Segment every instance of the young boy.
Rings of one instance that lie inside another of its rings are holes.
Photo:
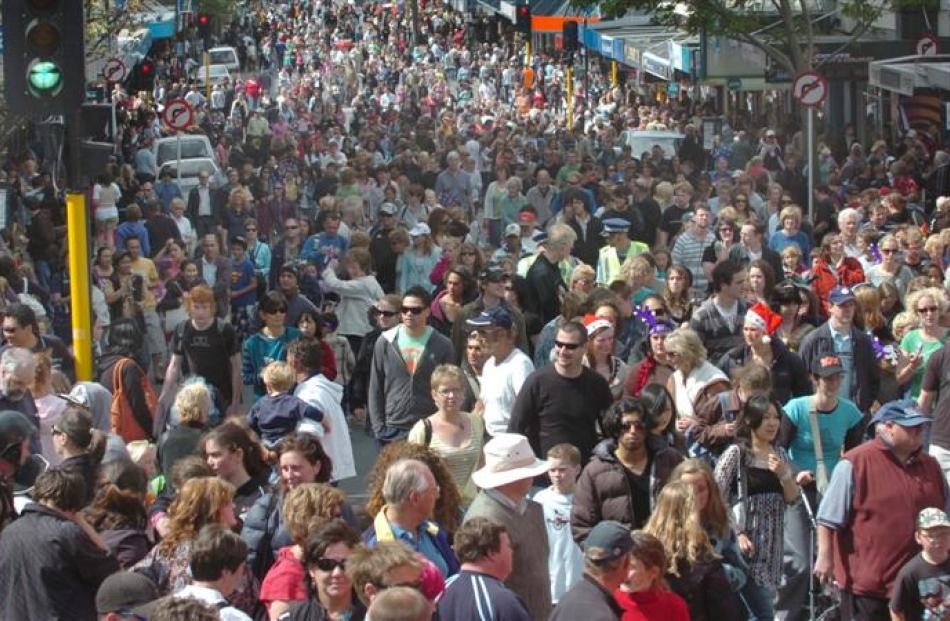
[[[295,383],[295,374],[293,368],[285,362],[272,362],[262,370],[261,377],[266,389],[266,395],[260,398],[247,413],[247,420],[252,430],[259,435],[265,447],[271,449],[286,435],[297,430],[299,424],[305,419],[323,424],[325,430],[329,431],[328,426],[324,421],[323,413],[290,393]]]
[[[232,317],[231,322],[237,330],[239,340],[252,332],[251,328],[257,298],[257,283],[254,264],[247,256],[247,242],[243,236],[235,236],[230,241],[232,261],[230,296]]]
[[[950,607],[945,604],[950,596],[950,534],[950,519],[944,511],[936,508],[926,508],[921,511],[917,519],[915,539],[922,548],[921,552],[903,566],[896,579],[894,591],[889,604],[892,621],[909,621],[942,620],[950,611]]]
[[[218,610],[221,619],[232,621],[251,621],[250,617],[238,609],[229,605],[226,598],[232,595],[242,581],[247,554],[247,546],[239,536],[228,529],[229,525],[209,524],[202,528],[192,546],[190,560],[192,583],[173,593],[175,599],[192,598]]]
[[[570,521],[574,498],[575,484],[581,470],[581,455],[578,448],[570,444],[564,443],[553,446],[547,453],[549,464],[548,475],[552,483],[550,487],[538,492],[533,499],[542,505],[549,544],[549,569],[552,599],[554,603],[582,577],[584,565],[583,553],[572,537]]]

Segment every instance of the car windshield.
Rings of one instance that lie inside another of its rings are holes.
[[[634,131],[628,138],[627,143],[631,148],[631,153],[633,157],[639,158],[644,152],[648,153],[652,152],[653,146],[658,145],[663,149],[665,157],[670,158],[675,156],[684,137],[681,135],[639,135]]]
[[[210,157],[205,142],[198,140],[183,140],[181,143],[181,157],[183,160],[188,159],[203,158]],[[159,164],[171,160],[173,161],[178,159],[178,155],[177,146],[175,141],[170,141],[159,145],[157,159]]]
[[[210,54],[212,64],[227,64],[234,61],[234,53],[229,50],[221,50],[217,51],[211,51]]]

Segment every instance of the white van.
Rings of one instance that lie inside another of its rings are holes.
[[[235,48],[228,46],[215,47],[209,50],[210,60],[210,64],[215,65],[224,65],[231,74],[238,74],[241,70],[239,57]]]
[[[216,162],[215,154],[208,137],[203,134],[181,134],[181,160],[200,159],[209,159]],[[174,164],[178,158],[178,139],[175,135],[155,140],[152,148],[156,158],[157,167],[161,168],[165,164],[170,162]]]

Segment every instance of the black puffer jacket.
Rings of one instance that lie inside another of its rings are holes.
[[[635,516],[630,484],[623,467],[615,455],[616,440],[608,439],[601,442],[595,447],[592,458],[583,470],[577,483],[571,519],[572,535],[580,545],[585,540],[591,528],[603,520],[615,520],[630,528],[643,523],[650,516]],[[651,454],[650,477],[650,498],[651,506],[660,490],[666,483],[672,470],[683,460],[683,456],[671,447],[661,438],[652,435],[648,442],[648,450]]]

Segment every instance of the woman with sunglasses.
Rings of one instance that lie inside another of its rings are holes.
[[[253,385],[255,398],[263,396],[266,392],[259,374],[268,363],[276,361],[286,361],[286,348],[289,343],[302,335],[296,327],[285,327],[288,306],[286,298],[281,292],[270,291],[261,299],[258,309],[262,326],[258,332],[248,337],[244,342],[242,354],[242,376],[245,385]]]
[[[352,581],[346,571],[346,562],[360,544],[359,534],[341,520],[332,520],[308,536],[302,548],[302,562],[306,569],[306,587],[310,596],[307,600],[293,604],[284,618],[290,621],[327,621],[332,620],[363,621],[367,610],[355,595]]]
[[[909,282],[914,276],[913,271],[904,264],[899,254],[899,242],[894,235],[886,234],[878,241],[878,250],[880,254],[880,262],[866,270],[867,281],[874,285],[879,287],[884,283],[891,283],[897,290],[901,299],[905,295]]]
[[[919,397],[925,369],[932,354],[946,344],[948,337],[948,330],[940,325],[940,320],[947,309],[947,300],[945,292],[940,288],[933,287],[916,291],[907,297],[907,307],[917,320],[918,328],[910,331],[901,339],[900,348],[904,355],[897,368],[897,380],[899,385],[903,386],[910,382],[910,397],[915,399]]]

